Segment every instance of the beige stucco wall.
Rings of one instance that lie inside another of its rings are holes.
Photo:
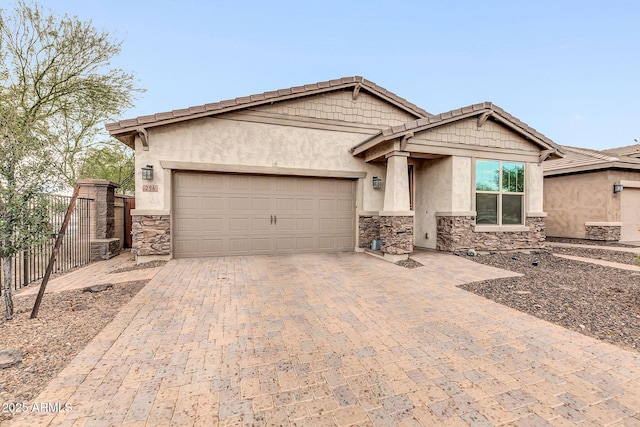
[[[587,173],[559,176],[551,176],[544,178],[544,209],[548,213],[547,222],[547,235],[557,237],[585,238],[585,222],[621,222],[620,211],[620,194],[613,194],[613,184],[623,180],[635,181],[640,180],[640,172],[607,170]]]
[[[415,175],[415,190],[414,209],[416,213],[414,219],[414,244],[419,247],[435,249],[436,245],[437,228],[435,212],[446,210],[451,200],[452,157],[442,159],[416,162],[414,171]]]
[[[459,216],[464,216],[475,211],[474,166],[475,158],[457,156],[434,160],[416,161],[415,186],[415,246],[436,249],[436,239],[437,229],[436,212],[448,213]],[[525,188],[525,214],[539,214],[543,212],[543,178],[542,167],[536,163],[530,162],[525,164],[526,183]]]
[[[385,177],[385,166],[380,164],[367,164],[352,156],[348,150],[369,135],[365,133],[335,131],[213,118],[205,118],[149,130],[149,151],[143,150],[140,141],[136,138],[136,188],[141,189],[143,184],[157,184],[158,192],[137,191],[136,196],[136,211],[161,210],[171,210],[171,198],[170,194],[171,172],[162,168],[162,161],[191,163],[195,165],[219,164],[278,169],[310,169],[332,171],[351,171],[368,173],[361,185],[361,194],[357,209],[361,211],[377,211],[382,209],[384,191],[373,191],[371,183],[372,176]],[[145,165],[152,165],[154,169],[154,181],[142,181],[140,169]]]

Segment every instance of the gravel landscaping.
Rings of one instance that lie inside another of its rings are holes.
[[[149,281],[138,281],[115,284],[105,291],[96,293],[73,290],[45,294],[36,319],[29,319],[36,295],[14,296],[15,314],[13,321],[4,321],[4,310],[0,321],[0,334],[2,338],[0,349],[18,349],[22,356],[22,363],[0,370],[0,403],[19,403],[32,401],[52,378],[66,366],[115,316],[123,305],[127,303]],[[0,412],[0,422],[13,418],[10,413]]]
[[[572,238],[550,237],[546,236],[546,241],[549,242],[564,243],[597,246],[606,246],[619,247],[632,248],[638,246],[630,245],[613,241],[601,241],[597,240],[577,239]]]
[[[491,280],[463,285],[461,288],[497,302],[567,328],[625,348],[640,351],[640,272],[629,271],[555,257],[551,252],[541,251],[529,254],[519,253],[481,255],[467,258],[479,263],[509,270],[523,274],[524,276]],[[614,251],[607,260],[618,262]],[[606,256],[609,251],[603,251],[597,255]]]
[[[570,255],[579,257],[599,259],[618,263],[639,266],[638,255],[632,253],[609,250],[584,248],[562,247],[550,247],[549,250],[554,253]]]

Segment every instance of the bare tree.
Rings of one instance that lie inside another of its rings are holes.
[[[10,320],[13,316],[11,288],[11,257],[45,237],[47,232],[45,199],[39,195],[61,185],[70,184],[70,180],[59,178],[66,175],[64,167],[71,170],[83,145],[91,140],[98,125],[131,106],[138,89],[131,74],[110,66],[110,60],[120,52],[121,42],[113,39],[107,31],[94,28],[92,24],[67,15],[59,16],[36,5],[19,0],[10,14],[0,9],[0,137],[0,257],[3,264],[6,318]],[[75,175],[67,174],[74,180]]]

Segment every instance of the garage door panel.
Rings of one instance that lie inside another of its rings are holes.
[[[314,203],[313,199],[299,199],[296,201],[297,205],[297,207],[296,205],[298,211],[309,211],[314,209]]]
[[[251,252],[249,253],[262,252],[269,252],[271,249],[271,239],[267,237],[263,238],[251,238]]]
[[[278,192],[287,193],[298,193],[296,178],[285,178],[283,179],[279,179],[275,182],[277,182],[276,188]]]
[[[255,232],[269,231],[271,226],[270,219],[268,218],[252,218],[251,223],[251,229]]]
[[[290,237],[276,237],[275,241],[276,243],[276,251],[280,251],[280,252],[284,251],[288,252],[293,251],[296,249],[295,243],[297,239],[293,236]]]
[[[271,199],[263,197],[253,197],[251,200],[251,206],[253,210],[268,211],[272,209],[271,204]]]
[[[296,231],[303,232],[308,232],[313,230],[314,223],[314,219],[312,218],[297,218],[296,221]]]
[[[202,239],[202,252],[208,254],[220,254],[224,252],[225,247],[224,240],[220,238],[210,239]]]
[[[335,221],[337,222],[337,229],[342,231],[353,230],[354,228],[353,220],[350,218],[339,218]]]
[[[296,238],[296,250],[301,251],[311,251],[315,249],[314,246],[314,240],[316,240],[312,237],[300,237]]]
[[[335,250],[336,248],[336,238],[333,236],[323,236],[318,239],[319,245],[319,249],[324,250]]]
[[[229,231],[233,233],[237,233],[239,231],[243,233],[243,234],[247,231],[251,229],[250,224],[250,218],[229,218]]]
[[[352,239],[345,236],[338,236],[336,249],[339,250],[351,250],[353,247],[353,241]]]
[[[319,210],[322,211],[334,211],[335,209],[335,202],[337,202],[333,199],[320,199],[319,202]]]
[[[251,199],[248,197],[229,197],[229,210],[238,211],[246,211],[250,210],[251,204]]]
[[[292,231],[296,230],[296,222],[295,218],[284,218],[280,216],[277,217],[277,222],[275,225],[277,231]]]
[[[201,205],[201,199],[196,196],[179,196],[176,201],[177,206],[182,210],[196,210],[200,209]]]
[[[355,183],[351,180],[302,177],[264,176],[186,172],[177,172],[174,176],[174,257],[185,257],[261,254],[324,251],[352,251],[355,244]]]
[[[295,198],[277,198],[276,201],[276,211],[294,211],[296,210],[297,202]]]
[[[335,194],[336,192],[336,181],[334,180],[319,180],[318,183],[318,191],[321,193],[330,193]]]
[[[204,196],[200,198],[201,202],[201,208],[204,210],[211,210],[220,211],[224,209],[224,202],[223,204],[224,199],[221,197],[212,197]]]
[[[219,232],[224,231],[224,220],[221,218],[202,218],[202,225],[197,224],[197,230],[189,230],[192,231],[201,232],[203,229],[208,231]]]
[[[621,231],[621,241],[640,241],[640,188],[625,187],[621,195],[621,220],[622,224]]]
[[[228,186],[229,190],[239,192],[251,192],[253,189],[254,180],[250,179],[253,177],[249,176],[237,175],[232,178],[229,175],[229,179]]]
[[[335,229],[335,219],[333,218],[320,218],[319,221],[319,228],[321,232],[328,231],[334,231]]]
[[[174,223],[177,232],[198,232],[201,228],[200,222],[200,218],[181,218],[175,220]]]
[[[336,203],[336,210],[339,212],[351,212],[353,208],[353,202],[352,200],[344,199],[338,199]]]

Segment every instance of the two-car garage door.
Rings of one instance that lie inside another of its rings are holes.
[[[355,180],[344,179],[188,172],[175,172],[173,182],[173,222],[174,258],[210,256],[286,253],[353,251],[355,242]]]

